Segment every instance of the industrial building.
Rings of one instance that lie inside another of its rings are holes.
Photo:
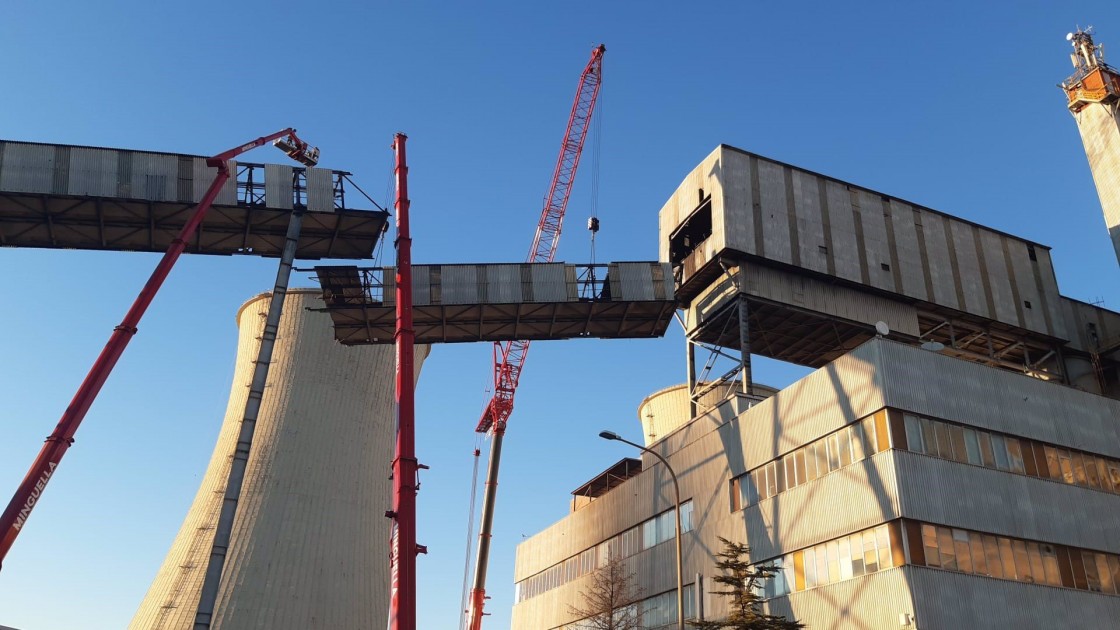
[[[382,515],[391,502],[387,463],[393,458],[394,356],[393,346],[347,347],[336,342],[330,316],[321,311],[320,290],[288,291],[254,440],[212,625],[215,629],[252,628],[293,629],[378,627],[388,616],[388,604],[389,574],[384,548],[391,522]],[[129,627],[139,630],[192,629],[222,501],[271,295],[266,292],[247,301],[237,313],[239,336],[236,364],[226,417],[200,487],[167,556]],[[416,346],[417,377],[429,346]]]
[[[1120,314],[1060,295],[1048,248],[935,210],[731,147],[719,146],[689,174],[660,211],[660,260],[673,266],[688,339],[689,383],[654,395],[638,410],[647,447],[665,458],[680,479],[685,617],[720,620],[728,613],[725,598],[712,593],[719,536],[751,546],[750,561],[781,568],[762,588],[768,612],[793,617],[813,628],[926,628],[1113,627],[1120,616],[1120,544],[1113,531],[1120,509]],[[518,545],[513,628],[520,630],[581,627],[568,606],[579,605],[592,573],[610,557],[622,558],[642,589],[634,608],[646,629],[677,625],[672,478],[655,457],[644,453],[641,461],[624,460],[576,491],[570,515]],[[752,384],[752,353],[816,368],[810,375],[775,393]],[[731,370],[714,374],[697,355],[705,351],[736,358]]]

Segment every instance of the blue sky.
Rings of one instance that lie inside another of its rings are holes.
[[[1120,48],[1120,6],[1114,2],[768,3],[296,3],[292,2],[190,3],[7,2],[0,25],[0,76],[5,77],[0,138],[212,154],[291,124],[322,149],[322,166],[351,170],[360,185],[384,203],[394,131],[408,132],[415,261],[432,263],[521,261],[529,247],[580,71],[594,45],[605,42],[597,257],[601,260],[651,260],[657,256],[657,211],[686,173],[722,142],[903,198],[1052,246],[1062,293],[1120,309],[1120,281],[1077,130],[1055,85],[1070,73],[1064,34],[1077,25],[1095,24],[1101,41]],[[0,572],[0,623],[27,630],[118,629],[127,624],[169,547],[208,461],[230,388],[236,337],[234,315],[240,303],[271,286],[275,262],[246,258],[186,257],[181,260],[77,435],[77,440]],[[509,627],[515,544],[565,515],[571,490],[630,452],[595,437],[602,427],[639,439],[636,408],[644,395],[684,380],[683,339],[675,329],[665,340],[535,343],[506,440],[490,577],[489,628]],[[0,253],[0,318],[5,334],[0,372],[0,491],[11,492],[159,257],[147,254],[2,249]],[[489,345],[438,347],[425,366],[418,389],[418,454],[431,469],[422,476],[419,541],[431,551],[420,559],[420,628],[454,628],[458,623],[475,427],[489,380]],[[584,160],[558,259],[585,262],[592,162]],[[790,366],[760,360],[756,379],[782,387],[805,372]],[[278,162],[280,155],[261,148],[247,159]]]

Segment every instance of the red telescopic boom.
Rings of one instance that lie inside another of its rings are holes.
[[[289,156],[309,166],[317,162],[318,150],[297,139],[294,129],[288,128],[219,154],[207,160],[207,166],[218,168],[217,175],[190,218],[167,250],[121,323],[116,328],[52,433],[47,439],[34,463],[0,518],[0,565],[25,524],[64,455],[73,443],[76,431],[137,329],[138,324],[179,257],[183,252],[221,189],[231,175],[228,161],[245,152],[275,140]]]
[[[494,393],[486,408],[476,429],[480,433],[493,432],[493,437],[484,495],[475,577],[470,595],[468,630],[480,630],[485,598],[485,584],[502,442],[508,419],[512,412],[515,393],[530,345],[528,340],[494,343]],[[555,258],[567,206],[601,84],[601,69],[605,46],[601,45],[595,48],[581,76],[548,194],[527,260],[531,263],[550,263]]]

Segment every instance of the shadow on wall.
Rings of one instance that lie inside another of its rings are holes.
[[[884,376],[874,361],[846,355],[782,391],[721,428],[719,432],[728,465],[728,478],[746,471],[745,454],[753,437],[765,437],[765,431],[751,431],[764,421],[769,429],[769,450],[760,462],[769,461],[825,434],[855,422],[875,409],[872,400],[882,388]],[[814,528],[828,528],[828,515],[844,507],[829,504],[848,499],[843,496],[819,496],[824,486],[820,482],[798,487],[799,496],[782,493],[732,515],[742,528],[742,536],[751,549],[752,558],[769,559],[797,549],[782,549],[778,536],[788,537],[802,525]],[[865,477],[876,502],[875,515],[864,515],[865,522],[883,522],[900,517],[886,483],[869,457],[850,465],[848,473],[859,472]],[[869,582],[864,579],[842,601],[835,599],[826,588],[815,589],[815,595],[823,599],[830,612],[822,617],[830,621],[826,629],[871,628],[851,613]],[[767,606],[770,613],[798,618],[789,597],[774,598]],[[822,429],[817,418],[825,414],[837,417],[841,422]],[[862,373],[868,375],[846,384],[840,369],[848,373]],[[865,347],[864,353],[873,352],[878,356],[878,349]],[[832,535],[823,535],[818,542],[830,539]],[[816,427],[805,427],[806,423],[817,423]]]

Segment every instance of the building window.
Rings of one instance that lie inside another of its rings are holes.
[[[759,595],[765,598],[778,597],[794,592],[822,586],[898,566],[902,559],[901,522],[896,521],[859,532],[759,563],[772,566],[777,570],[776,575],[759,586]]]
[[[1085,452],[1069,450],[1065,448],[932,419],[909,413],[902,413],[907,445],[892,444],[892,446],[941,458],[1103,491],[1120,494],[1120,461]]]
[[[675,538],[675,509],[670,509],[601,543],[517,583],[515,589],[515,601],[520,602],[563,585],[605,566],[609,560],[629,557],[661,543]],[[693,502],[689,500],[681,503],[681,533],[692,531]]]
[[[731,480],[731,510],[739,510],[774,496],[784,491],[817,479],[831,472],[858,462],[890,446],[886,436],[886,412],[885,410],[842,428],[779,458],[766,463]],[[883,427],[880,431],[876,426],[877,422]]]
[[[1113,595],[1120,595],[1120,555],[1067,547],[1059,545],[980,533],[974,531],[906,521],[903,526],[913,534],[921,536],[921,549],[911,548],[911,560],[914,564],[940,569],[957,571],[1007,580],[1092,591]]]

